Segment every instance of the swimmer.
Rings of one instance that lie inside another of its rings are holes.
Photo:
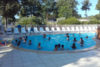
[[[60,44],[58,44],[58,48],[60,48]]]
[[[20,46],[21,42],[22,41],[18,41],[17,46]]]
[[[61,50],[64,50],[64,45],[62,45],[61,48]]]
[[[51,37],[49,37],[48,40],[51,40]]]
[[[58,46],[56,45],[55,44],[55,49],[53,50],[57,51],[58,50]]]
[[[72,48],[72,49],[76,49],[76,47],[75,43],[73,43]]]
[[[88,38],[88,36],[85,37]]]
[[[76,42],[77,41],[75,37],[73,41]]]
[[[29,45],[32,45],[32,43],[30,39],[29,41]]]
[[[43,38],[46,38],[46,34],[43,34]]]
[[[38,49],[41,49],[41,43],[39,41],[38,45]]]
[[[80,43],[82,48],[84,46],[84,42],[83,38],[80,38]]]

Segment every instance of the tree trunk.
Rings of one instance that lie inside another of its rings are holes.
[[[6,16],[5,21],[6,19],[5,24],[5,30],[7,27],[8,18]]]

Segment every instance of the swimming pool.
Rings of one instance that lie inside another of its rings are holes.
[[[21,45],[17,47],[21,48],[32,50],[48,51],[54,51],[55,49],[55,45],[59,44],[61,45],[59,46],[64,45],[64,50],[82,50],[83,49],[92,47],[96,45],[96,43],[93,39],[96,35],[96,33],[80,33],[82,34],[76,33],[71,33],[67,34],[71,37],[69,37],[69,42],[67,39],[66,34],[47,34],[45,39],[44,37],[43,39],[43,35],[29,35],[25,44],[23,41],[23,38],[20,44]],[[77,49],[72,49],[72,44],[74,43],[73,39],[76,38],[77,41],[75,42],[76,48]],[[17,38],[15,38],[12,42],[13,46],[15,46],[16,48],[17,44],[17,43],[14,41],[19,39]],[[83,38],[84,42],[83,47],[81,45],[79,41],[80,41],[80,38]],[[38,44],[40,41],[41,45],[41,49],[38,48]],[[33,41],[32,42],[31,46],[30,44],[29,46],[29,40]],[[57,51],[61,51],[61,47],[57,49]],[[49,41],[48,38],[51,37],[51,38]],[[85,37],[88,36],[88,38]]]

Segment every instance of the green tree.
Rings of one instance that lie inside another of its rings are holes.
[[[96,9],[99,10],[99,15],[100,13],[100,0],[98,0],[98,2],[96,6]]]
[[[76,0],[60,0],[57,2],[58,10],[58,16],[61,17],[66,17],[67,18],[69,17],[76,16],[74,17],[78,16],[76,9],[76,7],[78,3]]]
[[[82,4],[82,8],[80,9],[85,10],[85,15],[87,18],[87,11],[90,10],[91,2],[90,4],[89,0],[84,0]]]
[[[20,8],[20,6],[18,0],[0,0],[0,15],[5,18],[6,22],[5,20],[5,27],[7,27],[8,19],[8,18],[12,18],[14,21],[15,17],[13,17],[17,14]]]

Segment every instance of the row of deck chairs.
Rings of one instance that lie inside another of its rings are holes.
[[[13,31],[12,33],[12,28],[7,28],[6,33],[9,34],[16,34],[23,33],[21,34],[34,33],[39,33],[43,32],[41,33],[49,32],[47,33],[54,32],[74,32],[78,33],[85,32],[92,32],[96,30],[98,28],[95,26],[90,27],[88,26],[79,26],[81,27],[77,26],[73,27],[72,26],[70,27],[33,27],[33,30],[31,30],[31,27],[26,27],[28,28],[22,27],[20,32],[16,26],[13,30]]]

